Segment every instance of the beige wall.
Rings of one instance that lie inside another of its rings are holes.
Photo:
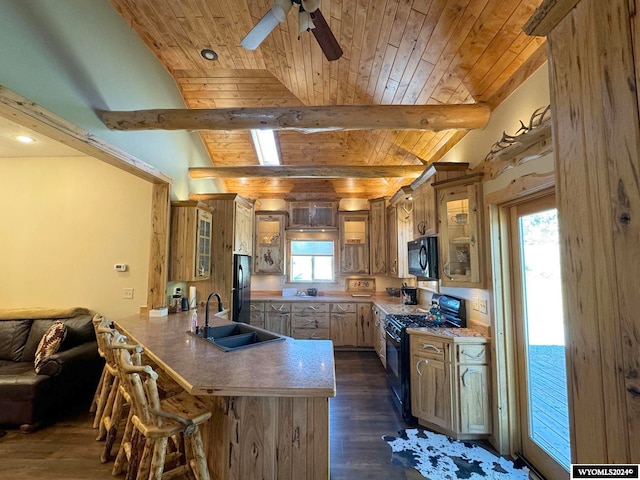
[[[88,156],[65,158],[22,158],[0,159],[0,201],[3,206],[0,216],[0,308],[43,306],[54,307],[84,306],[114,318],[136,313],[146,302],[150,230],[151,184]],[[122,299],[122,289],[134,287],[134,299]],[[130,269],[123,273],[114,271],[114,263],[127,263]]]

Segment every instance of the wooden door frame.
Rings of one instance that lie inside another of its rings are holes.
[[[509,216],[509,208],[515,204],[546,195],[555,191],[555,175],[551,172],[544,175],[535,174],[523,175],[504,189],[484,196],[487,231],[486,233],[489,256],[487,268],[490,273],[490,286],[494,308],[494,318],[491,326],[492,352],[494,360],[492,364],[492,433],[490,441],[499,453],[505,455],[515,455],[521,448],[519,437],[518,408],[515,398],[517,373],[515,358],[515,335],[513,323],[509,319],[513,318],[513,309],[511,299],[513,295],[513,282],[509,262],[511,245],[503,240],[508,228]]]
[[[528,392],[526,384],[528,376],[527,367],[525,359],[526,354],[525,347],[527,345],[524,320],[524,299],[522,293],[522,265],[520,259],[521,238],[518,233],[519,219],[529,211],[533,213],[545,208],[557,208],[557,200],[554,191],[545,191],[505,205],[501,206],[502,213],[507,217],[507,224],[508,232],[502,236],[504,243],[510,246],[508,267],[511,277],[511,311],[513,315],[513,344],[514,364],[516,371],[515,391],[513,397],[516,401],[516,409],[514,413],[519,421],[516,426],[517,443],[519,447],[517,451],[549,478],[568,478],[568,474],[557,461],[553,466],[547,463],[550,456],[534,442],[533,449],[527,446],[524,440],[527,435],[529,412],[527,407],[528,399],[522,396]]]

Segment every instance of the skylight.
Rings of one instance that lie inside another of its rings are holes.
[[[251,133],[257,156],[260,164],[263,165],[280,165],[280,161],[278,149],[277,147],[273,130],[257,130],[253,129]]]

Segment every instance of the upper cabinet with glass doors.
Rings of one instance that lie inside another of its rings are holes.
[[[339,212],[340,246],[340,274],[344,275],[357,274],[369,274],[369,212]]]
[[[439,222],[440,226],[438,245],[442,286],[484,288],[484,258],[482,226],[483,222],[483,205],[481,181],[483,174],[474,174],[432,184],[437,193]]]
[[[212,215],[210,209],[203,203],[195,201],[177,201],[172,203],[171,208],[170,248],[169,277],[170,281],[191,281],[204,280],[210,278],[211,265]]]
[[[253,274],[271,274],[282,275],[285,273],[284,248],[284,230],[285,226],[286,212],[269,212],[264,211],[255,213],[255,238]]]

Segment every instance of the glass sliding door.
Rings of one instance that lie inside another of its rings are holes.
[[[512,261],[516,342],[516,362],[518,369],[518,397],[522,455],[549,479],[569,478],[570,450],[563,311],[558,236],[558,220],[554,196],[550,195],[511,207],[511,229]]]

